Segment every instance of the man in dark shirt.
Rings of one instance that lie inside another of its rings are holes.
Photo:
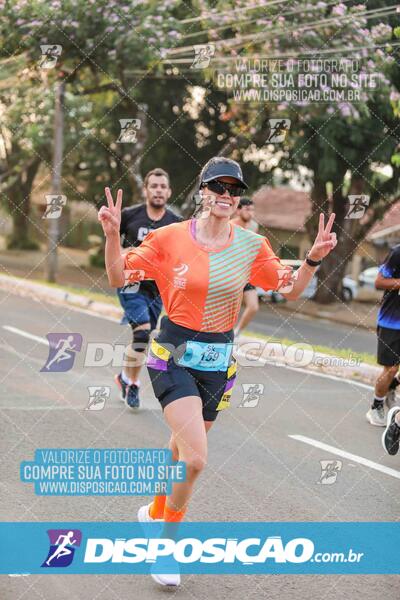
[[[375,389],[375,395],[372,405],[366,415],[368,421],[373,425],[385,427],[386,423],[384,404],[385,398],[390,410],[396,401],[394,391],[398,384],[397,374],[400,363],[400,298],[399,294],[400,288],[400,245],[396,245],[391,251],[380,268],[375,283],[376,289],[385,290],[378,315],[377,326],[378,345],[377,362],[384,367],[376,382]]]
[[[162,308],[162,304],[158,289],[154,281],[147,280],[131,285],[129,281],[129,274],[126,274],[126,283],[124,287],[118,289],[118,294],[121,305],[124,310],[124,316],[121,323],[125,324],[129,323],[133,332],[132,352],[126,360],[121,373],[115,376],[115,380],[121,391],[121,398],[132,408],[139,408],[139,374],[151,332],[156,326]],[[182,219],[165,206],[171,195],[170,181],[168,173],[158,167],[146,174],[144,181],[144,189],[145,203],[122,209],[120,232],[123,249],[140,245],[148,232],[181,220]]]

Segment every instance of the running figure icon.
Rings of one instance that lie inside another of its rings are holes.
[[[50,566],[51,561],[56,558],[58,559],[64,556],[69,555],[73,552],[71,549],[66,546],[71,545],[77,543],[77,539],[71,539],[74,535],[74,531],[70,531],[64,535],[60,534],[55,543],[57,547],[55,551],[46,561],[46,565]]]
[[[46,370],[50,370],[50,367],[55,363],[57,364],[63,361],[71,358],[71,354],[69,352],[77,350],[76,345],[72,343],[74,339],[74,335],[70,335],[65,339],[60,339],[56,346],[56,350],[58,350],[51,360],[45,365]]]

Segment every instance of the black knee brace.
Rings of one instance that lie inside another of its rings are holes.
[[[134,351],[140,352],[144,352],[149,342],[151,329],[133,329],[133,336],[132,347]]]

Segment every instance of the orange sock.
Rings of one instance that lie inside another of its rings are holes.
[[[166,495],[157,495],[159,496],[155,496],[153,501],[149,510],[150,517],[154,519],[163,519],[164,509],[166,501]]]
[[[164,513],[163,517],[165,522],[178,522],[182,521],[186,512],[186,508],[178,511],[172,509],[166,504],[164,509]]]

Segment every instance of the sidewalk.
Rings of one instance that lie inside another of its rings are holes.
[[[321,305],[303,298],[298,300],[285,303],[273,304],[274,312],[282,313],[286,318],[288,313],[297,314],[302,314],[314,319],[320,318],[331,321],[375,330],[378,303],[354,301],[348,304],[338,302],[331,305]],[[104,269],[89,267],[89,257],[88,252],[59,246],[58,255],[58,266],[57,284],[87,289],[93,292],[115,296],[115,291],[110,288]],[[37,280],[46,281],[46,253],[42,251],[33,252],[0,250],[0,273],[4,275],[12,275],[31,280]]]
[[[104,269],[89,266],[89,256],[87,251],[78,250],[65,247],[58,247],[58,267],[56,284],[71,286],[79,288],[85,288],[93,292],[115,296],[115,291],[109,286],[106,274]],[[25,279],[46,281],[46,273],[47,259],[46,252],[42,251],[36,251],[32,252],[24,251],[14,251],[0,250],[0,273],[4,275],[11,275],[21,277]]]

